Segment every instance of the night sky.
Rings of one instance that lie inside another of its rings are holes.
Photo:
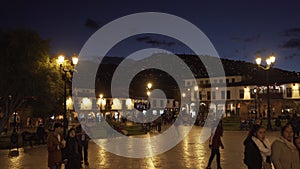
[[[38,32],[45,39],[51,39],[51,54],[56,55],[62,53],[69,55],[80,52],[81,48],[91,35],[97,30],[97,26],[102,26],[122,16],[139,12],[160,12],[169,13],[184,18],[199,27],[209,38],[222,58],[254,62],[256,55],[259,54],[266,56],[274,52],[277,57],[275,67],[292,71],[300,71],[300,6],[300,1],[260,1],[256,0],[250,1],[206,1],[202,0],[188,1],[176,1],[172,0],[148,1],[105,1],[101,0],[91,1],[61,1],[51,0],[46,1],[36,0],[3,0],[0,6],[0,28],[4,29],[11,28],[29,28]],[[165,48],[175,53],[188,53],[177,43],[167,38],[154,36],[153,40],[156,44],[151,44],[136,37],[128,39],[126,43],[128,46],[116,50],[110,54],[116,56],[126,56],[128,53],[127,49],[131,46],[144,48],[147,47],[156,47]]]

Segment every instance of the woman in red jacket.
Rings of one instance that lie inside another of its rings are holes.
[[[49,134],[47,143],[48,153],[48,167],[51,169],[59,169],[61,168],[62,160],[62,149],[65,148],[66,142],[63,137],[62,134],[62,124],[58,123],[55,123],[54,126],[54,132]]]

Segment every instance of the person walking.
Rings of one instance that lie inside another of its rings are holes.
[[[65,157],[67,160],[66,167],[64,168],[69,169],[80,169],[81,167],[80,158],[79,149],[79,145],[78,141],[76,137],[76,133],[74,128],[71,128],[68,133],[68,135],[66,143]]]
[[[40,123],[38,127],[37,128],[36,134],[38,139],[38,144],[45,144],[45,137],[46,131],[45,131],[43,123]]]
[[[206,168],[207,169],[211,169],[211,165],[213,160],[216,154],[217,157],[216,159],[217,165],[217,169],[221,169],[220,156],[220,152],[219,148],[222,147],[220,148],[224,149],[224,146],[222,142],[221,138],[223,135],[223,131],[222,120],[220,120],[217,127],[215,127],[212,131],[212,135],[210,137],[209,144],[210,150],[211,148],[211,153],[208,164]]]
[[[244,162],[248,167],[248,169],[272,169],[270,156],[271,154],[271,145],[269,141],[266,137],[265,135],[266,131],[264,127],[258,124],[254,124],[248,134],[247,138],[245,139],[244,144],[245,148],[244,149]]]
[[[299,122],[298,119],[298,117],[296,113],[295,112],[290,120],[290,123],[293,129],[294,133],[294,137],[299,136],[299,129],[300,131],[298,123]]]
[[[271,148],[271,159],[275,167],[275,169],[300,169],[300,164],[299,155],[298,151],[296,147],[293,143],[293,138],[294,134],[292,126],[288,122],[281,130],[281,134],[280,138],[275,140],[272,145]]]
[[[82,127],[80,124],[79,126],[77,126],[76,130],[77,136],[79,143],[79,151],[81,163],[83,163],[83,160],[85,165],[89,165],[88,158],[88,143],[90,139],[90,138],[83,128]]]
[[[61,169],[62,159],[62,149],[65,148],[66,142],[63,137],[62,134],[63,130],[62,128],[62,124],[58,123],[55,123],[53,127],[54,128],[54,132],[49,134],[47,143],[48,155],[48,167],[51,169]]]

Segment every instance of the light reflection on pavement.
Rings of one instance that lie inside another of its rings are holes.
[[[98,169],[102,168],[109,169],[157,169],[178,169],[182,168],[197,169],[205,169],[210,154],[210,150],[208,147],[208,142],[201,144],[199,142],[199,136],[202,128],[195,126],[187,136],[177,146],[162,154],[148,158],[136,159],[138,158],[127,158],[115,155],[102,149],[92,142],[90,142],[89,149],[89,160],[90,166],[85,168]],[[19,149],[20,153],[19,157],[8,157],[9,150],[0,150],[0,169],[47,169],[47,148],[45,144],[40,146],[35,146],[32,148],[28,147]],[[243,141],[247,135],[247,131],[225,131],[222,139],[225,147],[225,149],[221,150],[221,164],[223,169],[246,169],[246,167],[243,163]],[[266,134],[272,143],[275,138],[279,136],[279,132],[270,132]],[[211,168],[216,168],[216,162],[214,161]],[[151,135],[145,135],[142,137],[148,137]],[[129,149],[132,145],[128,145]],[[183,128],[186,126],[179,126]]]

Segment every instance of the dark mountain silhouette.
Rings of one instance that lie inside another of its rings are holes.
[[[129,96],[133,98],[142,97],[146,97],[146,85],[149,81],[153,83],[153,89],[160,89],[165,92],[166,96],[169,98],[180,98],[179,86],[183,84],[184,80],[188,77],[181,77],[178,75],[182,80],[177,83],[175,79],[168,73],[164,71],[156,69],[147,69],[147,66],[152,63],[156,63],[160,60],[155,60],[154,55],[138,61],[126,59],[126,64],[119,64],[125,59],[121,57],[105,57],[99,67],[96,80],[96,93],[103,93],[107,97],[111,97],[111,84],[112,78],[118,66],[122,66],[123,73],[134,71],[138,72],[130,82],[129,91]],[[234,76],[239,75],[243,77],[243,81],[232,85],[266,85],[266,71],[258,67],[256,64],[243,61],[238,61],[226,59],[221,59],[220,63],[217,62],[218,58],[206,56],[203,59],[212,63],[216,62],[215,66],[218,67],[223,66],[226,76]],[[271,85],[289,83],[293,83],[300,82],[298,73],[283,70],[276,68],[271,68],[269,71],[269,80]],[[201,61],[198,56],[192,55],[177,55],[190,69],[195,77],[196,78],[208,78],[207,67]],[[165,66],[172,70],[181,70],[183,66],[176,66],[167,63]],[[213,72],[211,76],[220,76],[217,72]]]

